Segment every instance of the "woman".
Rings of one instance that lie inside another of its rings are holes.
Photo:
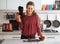
[[[20,27],[22,31],[21,39],[22,39],[35,38],[35,37],[37,31],[39,38],[43,38],[44,40],[44,37],[41,32],[40,22],[39,18],[34,9],[36,9],[34,7],[34,3],[31,1],[29,1],[26,6],[26,13],[24,17],[23,16],[22,21],[20,17],[19,16],[20,20]]]

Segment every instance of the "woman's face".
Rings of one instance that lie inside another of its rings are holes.
[[[32,5],[28,5],[27,10],[28,14],[31,15],[34,10],[34,6]]]

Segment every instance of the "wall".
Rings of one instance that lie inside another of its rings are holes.
[[[36,11],[41,21],[39,22],[44,25],[43,21],[44,23],[44,20],[47,20],[47,14],[48,16],[48,20],[52,21],[57,20],[59,21],[60,23],[60,11],[56,12],[58,11]],[[6,14],[5,10],[1,11],[0,12],[0,25],[4,23],[9,23],[9,20],[6,19],[6,16],[7,12]],[[60,25],[58,28],[54,28],[52,25],[52,27],[46,28],[44,29],[49,29],[58,30],[60,34]],[[8,12],[11,12],[16,13],[18,11],[14,11],[14,12],[9,10]],[[57,15],[57,19],[56,18]]]
[[[51,29],[56,30],[60,33],[60,26],[57,28],[54,27],[52,22],[55,20],[58,20],[60,23],[60,12],[58,11],[59,12],[55,11],[41,11],[37,12],[41,21],[40,23],[43,24],[43,30],[48,29],[46,30],[50,29],[51,31]],[[51,22],[51,26],[48,28],[45,27],[44,24],[45,26],[44,21],[46,20],[50,20]],[[48,14],[48,19],[47,17]]]
[[[9,22],[6,18],[6,13],[4,12],[0,12],[0,25],[4,23],[9,23]]]

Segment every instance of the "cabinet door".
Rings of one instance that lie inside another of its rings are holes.
[[[20,0],[7,0],[7,9],[12,10],[17,10],[19,5]]]
[[[35,8],[36,10],[40,10],[40,1],[36,0],[7,0],[7,9],[13,10],[17,10],[18,8],[18,6],[23,6],[24,8],[25,11],[26,9],[26,3],[29,1],[33,1],[35,4]],[[39,4],[38,5],[38,3],[39,3]]]
[[[2,9],[6,9],[6,0],[0,0],[0,11]]]

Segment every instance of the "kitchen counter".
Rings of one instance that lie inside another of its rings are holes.
[[[60,39],[58,38],[48,38],[43,41],[35,42],[23,42],[23,40],[19,39],[7,39],[2,42],[2,44],[60,44]]]
[[[20,41],[20,37],[21,37],[21,32],[18,31],[17,32],[14,31],[14,32],[0,32],[0,40],[6,39],[6,41],[8,41],[9,43],[10,39],[13,39],[12,41],[14,42],[14,39],[19,39],[17,41]],[[45,38],[48,38],[49,40],[53,38],[60,38],[60,33],[43,33],[44,36],[45,36]],[[38,38],[37,33],[35,37]],[[7,39],[9,39],[7,40]],[[8,40],[9,40],[9,41]],[[15,40],[16,41],[16,40]],[[28,44],[28,43],[27,44]]]
[[[0,32],[0,35],[21,35],[21,32],[19,31],[15,31],[11,32]],[[44,35],[60,35],[60,33],[56,32],[57,33],[51,32],[53,33],[49,32],[43,32]]]

